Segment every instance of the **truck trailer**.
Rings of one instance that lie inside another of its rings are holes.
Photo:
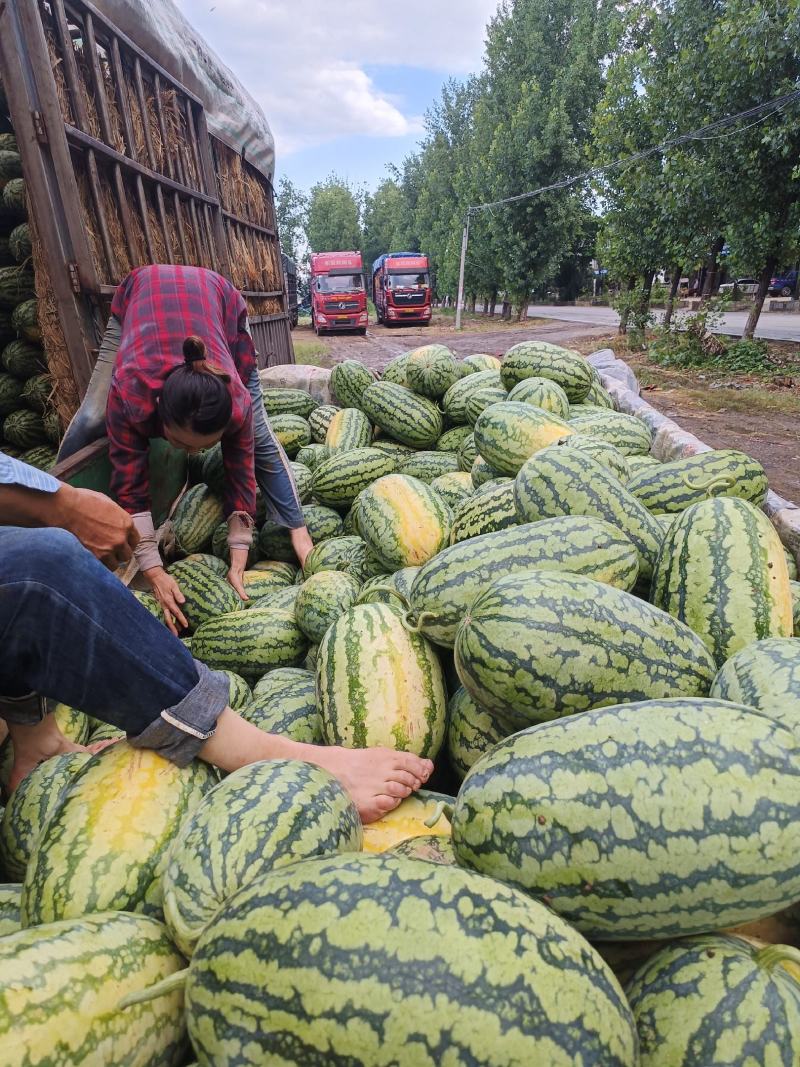
[[[357,251],[329,252],[312,254],[310,258],[310,287],[312,322],[316,333],[345,330],[366,334],[368,319],[366,287],[361,253]]]
[[[431,316],[432,295],[428,257],[415,252],[393,252],[382,255],[374,261],[372,269],[372,290],[378,322],[387,325],[398,323],[429,325]]]

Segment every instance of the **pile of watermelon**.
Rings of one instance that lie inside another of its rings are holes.
[[[363,828],[348,793],[326,771],[301,761],[259,762],[223,777],[200,761],[182,770],[121,740],[100,754],[61,755],[39,766],[11,797],[0,827],[0,857],[9,883],[0,888],[0,1038],[21,1050],[10,1063],[242,1064],[409,1065],[465,1064],[632,1065],[792,1064],[800,1060],[800,587],[794,562],[762,510],[769,484],[761,466],[741,451],[718,450],[659,464],[646,424],[619,411],[589,363],[576,353],[542,342],[522,342],[499,359],[478,353],[460,361],[443,345],[427,345],[394,359],[379,377],[350,359],[331,373],[336,404],[321,405],[301,389],[266,390],[264,405],[293,467],[314,549],[299,570],[286,532],[261,516],[242,601],[227,583],[221,454],[216,448],[192,460],[192,484],[174,513],[174,574],[186,596],[187,644],[196,658],[229,675],[231,705],[258,728],[307,743],[395,747],[435,760],[433,782],[380,822]],[[79,742],[114,736],[113,729],[61,705],[56,712],[63,731]],[[9,769],[8,742],[0,751],[0,779]]]
[[[43,470],[53,466],[61,431],[60,421],[50,403],[52,384],[42,348],[32,255],[31,233],[28,221],[26,192],[18,146],[13,132],[2,132],[9,125],[5,118],[4,98],[0,88],[0,450]]]

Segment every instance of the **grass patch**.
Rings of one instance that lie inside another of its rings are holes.
[[[295,334],[292,339],[295,356],[295,363],[299,365],[324,366],[329,355],[329,348],[325,341],[316,337],[310,338],[299,337]]]
[[[511,332],[528,329],[532,326],[547,324],[554,321],[546,318],[525,318],[519,322],[514,318],[510,320],[504,320],[499,316],[492,317],[478,312],[474,313],[462,311],[462,328],[467,329],[472,333],[507,331]],[[455,308],[434,308],[432,312],[431,327],[443,332],[455,330]]]

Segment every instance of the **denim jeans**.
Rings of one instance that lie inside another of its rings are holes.
[[[69,533],[59,529],[0,528],[0,716],[15,722],[37,722],[40,714],[18,715],[1,698],[19,698],[31,692],[59,701],[124,730],[134,746],[154,748],[179,765],[187,765],[214,731],[216,720],[229,701],[228,677],[212,671],[193,659],[187,648]]]

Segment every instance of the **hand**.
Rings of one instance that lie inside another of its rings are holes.
[[[189,626],[179,606],[185,602],[185,598],[174,578],[161,567],[155,567],[143,572],[163,610],[166,625],[174,635],[178,636],[177,622],[183,630]]]
[[[306,527],[289,530],[293,548],[300,564],[301,568],[305,565],[306,558],[314,547],[313,542]]]
[[[77,488],[64,484],[53,495],[53,512],[50,525],[59,526],[73,533],[84,546],[106,566],[113,570],[130,559],[139,537],[130,515],[104,494],[90,490]]]
[[[244,601],[249,600],[243,581],[243,575],[246,568],[249,553],[247,549],[239,548],[231,549],[231,565],[227,577],[227,581]]]

